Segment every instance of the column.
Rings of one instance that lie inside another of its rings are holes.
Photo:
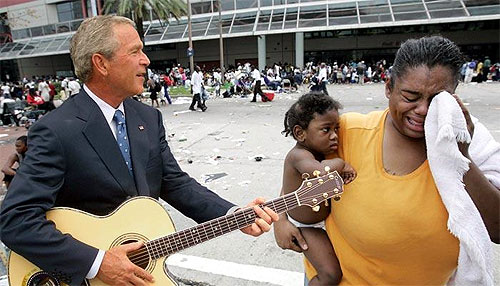
[[[259,35],[258,37],[257,35],[258,47],[258,67],[260,71],[264,70],[264,69],[266,65],[266,36],[264,35]]]
[[[302,32],[299,32],[295,33],[295,66],[300,67],[298,68],[304,67],[304,33]]]

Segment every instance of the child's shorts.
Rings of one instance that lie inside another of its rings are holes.
[[[318,228],[325,229],[325,225],[324,221],[319,222],[314,224],[304,224],[297,221],[292,218],[293,217],[287,216],[289,221],[297,227],[312,228]]]

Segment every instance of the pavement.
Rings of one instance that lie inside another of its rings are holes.
[[[243,206],[259,196],[269,199],[277,197],[280,191],[284,156],[295,143],[293,139],[282,135],[284,114],[291,104],[299,97],[300,93],[277,94],[274,101],[251,103],[249,98],[215,98],[207,101],[208,111],[188,112],[190,98],[177,98],[173,105],[160,107],[163,117],[169,144],[182,169],[203,184],[230,201]],[[247,236],[237,231],[193,247],[171,256],[167,261],[167,266],[172,275],[180,280],[180,285],[254,285],[258,286],[273,285],[299,286],[303,284],[303,268],[301,254],[283,250],[276,246],[272,231],[257,238]],[[491,132],[496,141],[500,141],[500,100],[500,83],[481,83],[483,84],[459,85],[457,91],[473,115],[479,118]],[[357,85],[328,85],[329,93],[344,105],[342,112],[356,111],[364,113],[375,110],[384,110],[387,105],[383,84],[367,84],[363,86]],[[13,140],[25,130],[6,127],[0,134],[8,134],[0,139],[0,158],[6,158],[13,148]],[[194,222],[166,204],[167,209],[178,230],[194,226]],[[495,244],[494,263],[496,285],[500,285],[500,247]]]

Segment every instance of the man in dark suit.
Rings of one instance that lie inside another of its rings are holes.
[[[198,222],[202,222],[227,214],[235,206],[199,184],[180,169],[167,144],[161,113],[157,110],[132,100],[131,96],[142,92],[144,79],[149,60],[142,51],[143,45],[134,27],[133,22],[126,18],[114,16],[98,16],[84,21],[72,39],[71,54],[77,76],[85,83],[82,91],[69,99],[60,107],[44,117],[32,126],[28,135],[29,149],[4,201],[1,212],[1,238],[10,248],[60,280],[71,285],[81,285],[85,278],[91,279],[97,276],[102,281],[110,285],[146,285],[154,279],[149,273],[129,261],[125,254],[140,247],[141,243],[128,244],[105,250],[97,249],[57,231],[52,223],[45,218],[45,212],[55,206],[65,206],[79,209],[98,215],[108,214],[128,198],[140,195],[163,199],[187,216]],[[264,201],[259,198],[250,203],[259,217],[254,224],[244,229],[244,233],[256,236],[270,229],[270,224],[277,219],[277,214],[267,208],[263,210],[256,206]]]

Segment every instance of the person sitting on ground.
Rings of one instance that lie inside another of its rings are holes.
[[[346,162],[339,158],[327,159],[327,157],[336,153],[338,148],[339,111],[341,104],[322,92],[311,92],[300,97],[298,101],[294,103],[286,113],[284,123],[284,133],[286,137],[291,134],[297,143],[287,154],[284,164],[282,194],[287,194],[294,191],[300,187],[303,181],[302,177],[304,173],[313,174],[314,170],[323,171],[326,167],[332,171],[338,171],[342,176],[346,185],[356,178],[356,171]],[[314,212],[310,207],[305,206],[297,208],[288,212],[290,219],[298,222],[297,226],[301,226],[301,232],[310,247],[304,253],[319,274],[310,280],[310,286],[317,285],[336,285],[341,281],[342,273],[334,248],[323,228],[323,222],[316,227],[310,227],[301,223],[318,223],[316,218],[321,215],[323,220],[328,216],[330,209],[329,204],[325,203],[320,208],[318,212]]]
[[[15,148],[16,152],[10,155],[7,161],[2,168],[2,172],[4,173],[4,177],[3,181],[5,182],[7,188],[8,188],[12,180],[16,174],[17,169],[21,164],[24,158],[26,151],[28,150],[27,145],[27,136],[21,136],[15,140]]]

